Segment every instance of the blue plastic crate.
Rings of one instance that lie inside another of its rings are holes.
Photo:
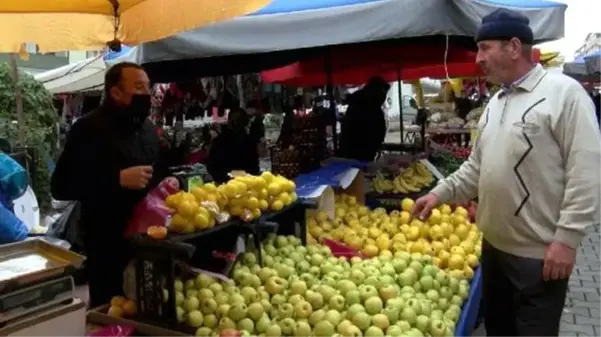
[[[475,326],[478,318],[482,294],[482,282],[481,269],[479,266],[475,271],[474,276],[471,282],[469,296],[463,306],[461,315],[456,327],[455,336],[471,336],[476,326]]]

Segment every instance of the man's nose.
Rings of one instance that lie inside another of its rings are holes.
[[[480,64],[485,61],[483,53],[479,50],[476,57],[476,64]]]

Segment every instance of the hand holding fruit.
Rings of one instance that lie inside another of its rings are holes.
[[[417,217],[422,221],[426,219],[429,215],[433,208],[436,207],[439,202],[438,196],[433,193],[428,193],[428,194],[416,200],[412,211],[413,215]]]
[[[120,185],[125,188],[134,190],[138,190],[146,188],[150,179],[152,178],[153,170],[152,166],[135,166],[120,171]]]

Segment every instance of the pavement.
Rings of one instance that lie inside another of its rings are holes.
[[[595,226],[590,228],[579,249],[577,257],[577,262],[570,279],[568,292],[561,320],[560,331],[560,336],[601,336],[601,318],[600,314],[601,306],[600,298],[601,278],[601,262],[600,255],[601,251],[599,226]],[[475,330],[472,336],[487,336],[484,328],[482,324],[478,329]]]

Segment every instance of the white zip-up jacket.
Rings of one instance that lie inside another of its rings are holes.
[[[466,201],[478,197],[477,225],[482,231],[486,240],[497,249],[516,256],[542,259],[549,243],[556,241],[577,248],[585,234],[586,226],[600,224],[601,180],[601,138],[592,101],[580,84],[563,74],[549,73],[538,64],[520,83],[506,91],[501,91],[494,96],[485,109],[479,123],[479,134],[470,157],[457,171],[439,183],[432,192],[437,195],[442,203],[453,201]]]

